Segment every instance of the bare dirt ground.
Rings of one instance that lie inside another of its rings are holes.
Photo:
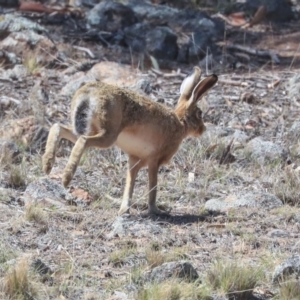
[[[55,122],[68,123],[69,99],[60,93],[70,79],[64,71],[37,66],[20,80],[0,79],[0,94],[21,101],[1,111],[1,137],[13,137],[19,152],[16,158],[11,158],[9,154],[2,152],[0,171],[0,227],[1,231],[0,254],[1,299],[245,299],[300,299],[299,281],[292,277],[283,278],[281,284],[274,280],[275,267],[299,252],[300,220],[299,198],[300,168],[299,119],[300,107],[299,43],[299,21],[284,26],[264,24],[247,30],[231,30],[223,43],[238,43],[256,49],[272,50],[281,56],[281,64],[262,63],[261,58],[254,55],[229,68],[218,65],[214,71],[219,75],[219,82],[200,104],[208,131],[199,139],[187,139],[169,165],[162,168],[159,174],[158,205],[170,213],[166,217],[149,216],[145,213],[148,183],[146,170],[141,171],[138,177],[134,197],[136,201],[129,216],[117,217],[119,202],[123,192],[126,174],[126,155],[117,149],[86,151],[69,191],[61,187],[61,175],[71,149],[69,144],[64,144],[50,176],[44,176],[41,166],[42,150],[27,147],[26,135],[35,125],[20,125],[26,132],[17,129],[19,120],[33,116],[39,125],[48,128]],[[145,69],[139,72],[134,65],[132,73],[139,78],[145,78],[151,87],[149,96],[171,106],[175,106],[182,78],[193,66],[180,66],[182,71]],[[170,261],[189,261],[200,275],[196,281],[177,281],[174,277],[162,282],[152,282],[148,276],[154,268]],[[262,203],[266,194],[273,196],[283,204],[271,206],[260,204],[239,206],[229,205],[246,193],[259,194]],[[42,108],[35,102],[35,83],[43,79],[43,86],[48,96]],[[124,59],[108,49],[99,47],[105,57],[118,62]],[[213,198],[226,204],[225,208],[206,206]],[[96,45],[85,42],[80,45],[96,51]],[[224,45],[224,58],[233,55]],[[260,138],[254,147],[250,143]],[[267,146],[259,141],[271,142]],[[299,269],[292,269],[297,276]]]

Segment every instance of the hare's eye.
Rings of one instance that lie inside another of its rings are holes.
[[[201,110],[197,110],[196,115],[197,118],[200,119],[202,118],[202,111]]]

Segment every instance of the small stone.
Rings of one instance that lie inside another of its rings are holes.
[[[298,275],[299,277],[300,273],[300,256],[298,255],[296,255],[291,257],[286,260],[280,265],[276,267],[273,276],[273,282],[277,282],[281,280],[285,280],[287,276],[294,274]]]
[[[245,193],[238,193],[214,199],[208,200],[205,204],[205,209],[211,212],[227,212],[230,208],[249,207],[257,207],[266,209],[270,209],[282,206],[282,201],[274,195],[266,193],[256,192],[249,192]]]
[[[183,261],[178,261],[174,262],[168,262],[164,263],[161,265],[154,268],[151,272],[149,276],[150,281],[161,282],[171,278],[176,278],[185,279],[188,281],[195,281],[199,277],[195,269],[189,262]]]
[[[282,160],[286,158],[287,156],[287,151],[284,150],[282,146],[269,141],[265,141],[261,138],[260,137],[256,137],[248,142],[244,150],[245,152],[250,154],[251,158],[255,160],[261,164],[278,160]]]
[[[271,231],[268,234],[269,236],[273,238],[276,237],[281,238],[285,238],[290,237],[290,234],[287,232],[283,230],[276,229]]]

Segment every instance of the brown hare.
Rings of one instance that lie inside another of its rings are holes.
[[[156,214],[162,213],[156,206],[157,180],[158,169],[161,165],[167,163],[177,151],[183,139],[189,135],[200,136],[206,129],[202,119],[202,113],[196,104],[208,90],[215,85],[218,79],[216,75],[209,76],[200,81],[201,70],[196,66],[192,73],[183,80],[180,90],[179,102],[174,110],[155,102],[127,89],[97,82],[89,83],[80,88],[73,97],[71,107],[71,120],[72,126],[68,127],[55,123],[50,130],[43,159],[43,169],[48,175],[54,165],[56,148],[60,139],[64,138],[75,143],[64,171],[62,181],[66,188],[73,177],[84,150],[89,147],[107,148],[116,145],[129,155],[129,163],[125,189],[119,213],[129,212],[135,181],[138,171],[143,167],[148,167],[149,187],[148,212]]]

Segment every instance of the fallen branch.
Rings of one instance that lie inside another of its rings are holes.
[[[227,46],[225,47],[229,50],[236,50],[247,53],[248,54],[257,56],[262,57],[270,57],[273,62],[279,64],[280,62],[279,56],[271,51],[265,50],[253,49],[249,47],[244,46],[235,44],[228,44],[223,42],[219,42],[218,45],[221,46]]]
[[[228,85],[237,86],[248,87],[249,85],[249,83],[247,82],[236,81],[228,80],[224,80],[220,79],[219,78],[218,83]]]

